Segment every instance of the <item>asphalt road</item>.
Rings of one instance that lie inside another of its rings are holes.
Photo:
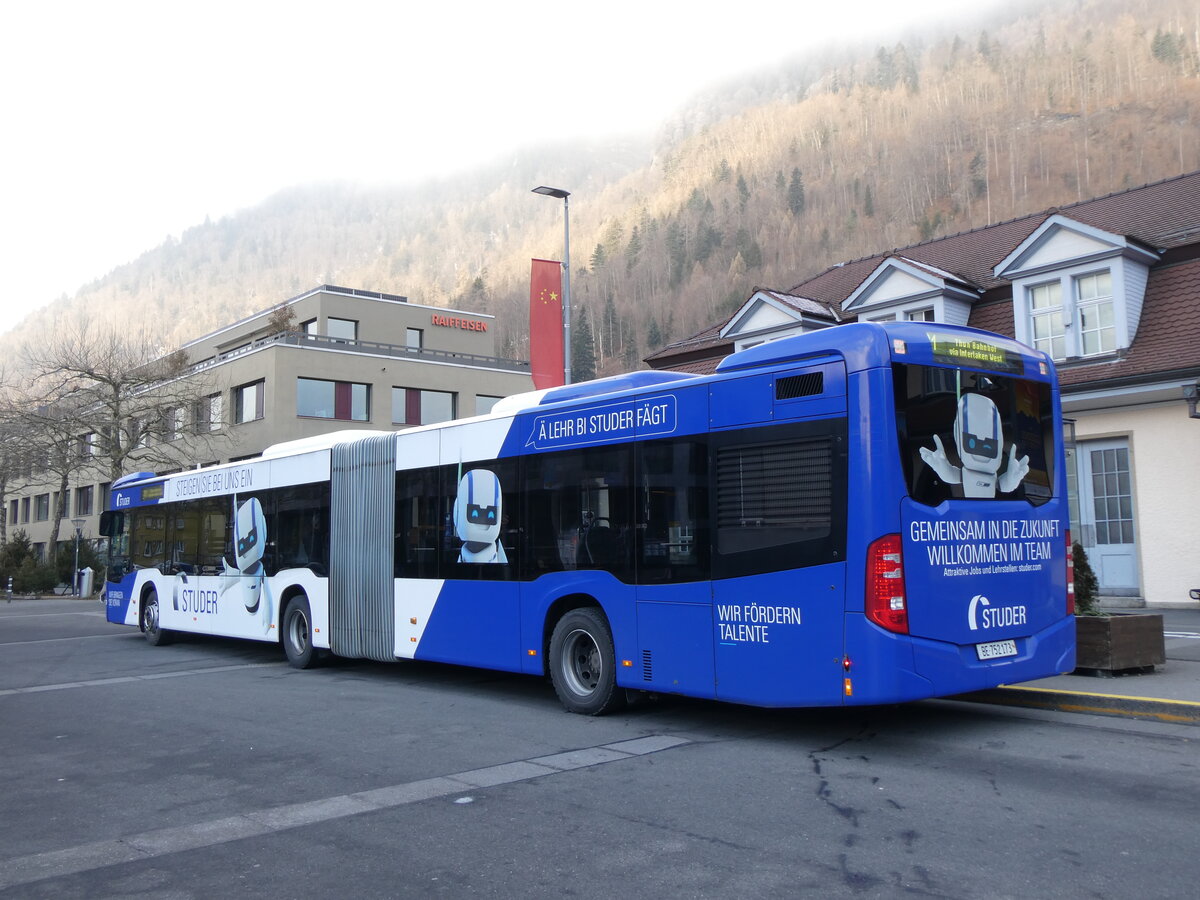
[[[538,679],[416,663],[388,665],[343,661],[307,673],[289,669],[274,646],[195,638],[153,649],[131,630],[104,623],[98,603],[46,599],[0,606],[0,896],[27,897],[530,897],[1187,897],[1200,881],[1200,749],[1197,728],[943,701],[851,710],[775,711],[670,699],[597,720],[563,713],[549,687]]]

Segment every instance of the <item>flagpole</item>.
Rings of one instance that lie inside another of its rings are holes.
[[[563,276],[563,292],[562,296],[563,324],[564,385],[571,384],[570,302],[569,198],[570,192],[552,187],[540,186],[531,190],[532,192],[560,199],[564,201],[564,258],[562,264]]]

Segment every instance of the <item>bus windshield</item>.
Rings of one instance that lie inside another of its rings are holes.
[[[893,373],[899,445],[908,493],[913,500],[933,507],[949,499],[1022,499],[1039,506],[1053,497],[1054,434],[1051,391],[1049,383],[963,369],[895,363]]]

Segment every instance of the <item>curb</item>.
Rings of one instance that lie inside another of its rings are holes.
[[[1075,713],[1094,714],[1153,720],[1173,724],[1200,725],[1200,703],[1153,698],[1010,686],[962,694],[946,699],[1018,707],[1028,707]]]

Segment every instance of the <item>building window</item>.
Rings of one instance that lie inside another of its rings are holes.
[[[96,455],[96,435],[93,431],[78,437],[76,445],[76,457],[79,462],[85,462]]]
[[[1085,356],[1114,351],[1116,347],[1114,312],[1110,272],[1105,271],[1077,277],[1075,281],[1077,309],[1080,326],[1081,354]]]
[[[19,500],[15,499],[11,500],[9,505],[8,520],[9,523],[14,524],[18,522],[19,504]]]
[[[223,413],[223,397],[220,393],[207,396],[201,402],[201,415],[197,418],[198,432],[207,431],[217,431],[222,427]]]
[[[185,435],[188,424],[188,408],[183,406],[171,408],[167,412],[167,422],[169,438],[168,439],[173,441],[181,438]]]
[[[100,501],[100,510],[106,510],[109,508],[111,497],[111,482],[100,483],[99,489]]]
[[[75,492],[75,515],[78,517],[89,516],[93,515],[94,509],[93,505],[94,495],[94,490],[93,486],[78,487]]]
[[[22,524],[30,522],[30,498],[26,497],[21,499],[21,520]]]
[[[297,378],[297,416],[356,421],[369,421],[370,386],[366,384],[330,381],[304,378]]]
[[[311,336],[315,336],[319,334],[318,327],[318,319],[314,318],[303,322],[299,326],[301,331],[306,335]]]
[[[421,425],[453,420],[456,416],[456,395],[450,392],[394,387],[392,391],[392,420],[394,424],[413,425]]]
[[[32,544],[33,557],[39,562],[44,562],[45,560],[46,544],[41,542]]]
[[[35,497],[35,521],[46,521],[49,519],[50,505],[50,496],[47,492],[46,494],[40,494]]]
[[[328,317],[326,321],[326,333],[328,337],[340,340],[353,341],[357,339],[357,321]]]
[[[1061,284],[1058,280],[1028,288],[1030,311],[1030,332],[1032,345],[1056,360],[1066,359],[1066,342],[1062,301]]]
[[[908,310],[904,315],[906,320],[913,321],[920,321],[931,322],[935,321],[934,308],[922,308],[924,309]]]
[[[415,328],[406,328],[406,346],[411,349],[421,350],[423,346],[423,329]]]
[[[255,382],[237,387],[233,389],[234,422],[240,424],[263,418],[264,391],[265,383],[262,379]]]
[[[69,518],[71,515],[70,490],[63,498],[61,511],[64,518]],[[54,513],[59,509],[60,499],[60,492],[56,491],[52,493],[51,504],[51,512]]]
[[[502,398],[497,396],[477,395],[476,400],[476,415],[483,415],[491,412],[496,403]]]

